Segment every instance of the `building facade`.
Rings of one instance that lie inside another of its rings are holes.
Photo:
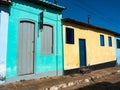
[[[5,80],[7,83],[10,82],[22,80],[26,79],[39,78],[50,76],[55,76],[62,75],[63,73],[63,60],[62,41],[62,26],[61,22],[62,14],[63,7],[50,3],[44,0],[43,1],[35,0],[37,1],[31,0],[12,0],[12,2],[10,8],[9,14],[10,15],[6,14],[6,19],[4,20],[9,20],[5,22],[3,19],[0,19],[4,21],[1,22],[5,24],[0,28],[4,27],[6,29],[1,29],[1,32],[5,31],[6,34],[1,37],[6,39],[6,41],[3,41],[4,46],[0,47],[0,51],[2,47],[6,50],[1,50],[3,51],[1,52],[6,51],[3,56],[5,56],[1,59],[4,60],[3,58],[5,58],[6,62],[5,66],[6,70]],[[7,24],[8,22],[8,28],[3,26]],[[1,13],[0,16],[2,15]]]
[[[115,43],[114,37],[116,33],[105,29],[88,24],[84,23],[74,20],[66,18],[67,19],[63,19],[63,37],[64,55],[64,74],[74,73],[75,72],[79,72],[79,68],[87,66],[90,66],[92,70],[108,67],[115,66],[116,64],[116,56]]]
[[[116,54],[117,65],[120,65],[120,36],[115,36],[115,42]]]
[[[6,0],[1,0],[0,3],[0,83],[3,83],[5,81],[6,73],[6,55],[7,51],[6,53],[7,49],[7,39],[8,29],[8,25],[9,11],[10,8],[9,7],[11,3],[11,1],[9,0],[10,1]]]

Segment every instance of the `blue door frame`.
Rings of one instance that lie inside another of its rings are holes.
[[[79,51],[80,63],[80,67],[86,66],[86,40],[84,39],[79,39]]]

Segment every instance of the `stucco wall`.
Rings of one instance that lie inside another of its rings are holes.
[[[6,53],[7,49],[7,41],[8,27],[8,23],[9,11],[9,7],[2,5],[0,7],[0,81],[5,79],[6,75],[6,54],[7,52]]]
[[[61,24],[61,20],[60,22],[61,16],[61,12],[51,9],[47,8],[32,4],[33,3],[28,3],[24,1],[18,0],[13,0],[13,3],[11,7],[9,21],[8,41],[7,50],[7,78],[10,78],[18,76],[17,74],[17,70],[18,50],[18,29],[19,21],[22,20],[30,20],[34,21],[36,26],[35,29],[35,51],[35,62],[34,60],[35,65],[34,66],[35,74],[50,72],[55,72],[62,71],[63,69],[62,52],[62,41]],[[44,23],[50,24],[54,26],[54,54],[50,55],[41,55],[40,52],[40,44],[41,46],[40,39],[40,32],[38,26],[39,18],[40,20],[39,16],[42,11],[46,11],[44,13]],[[57,73],[53,74],[56,75],[56,74]],[[60,73],[61,75],[63,74],[61,73]],[[47,77],[47,74],[46,75]]]
[[[92,65],[108,62],[115,60],[116,60],[115,54],[114,41],[114,35],[113,35],[110,33],[105,32],[100,30],[99,31],[92,28],[89,28],[85,26],[84,27],[79,25],[79,26],[74,24],[66,23],[65,22],[63,28],[63,32],[64,48],[64,69],[66,70],[75,68],[79,68],[80,67],[79,50],[79,39],[85,39],[86,41],[86,61],[87,65]],[[76,43],[72,44],[66,44],[65,27],[75,28],[74,29],[74,42]],[[105,41],[105,46],[100,46],[100,34],[104,35]],[[112,47],[109,47],[108,42],[108,36],[111,36],[112,38]]]

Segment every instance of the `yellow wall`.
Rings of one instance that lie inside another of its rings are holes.
[[[79,50],[79,39],[86,39],[86,59],[87,65],[93,65],[107,62],[114,61],[116,59],[115,52],[114,39],[114,35],[111,33],[106,32],[101,30],[96,30],[93,28],[89,28],[84,26],[84,27],[79,25],[79,26],[74,24],[66,23],[64,23],[63,28],[63,33],[64,49],[64,69],[66,70],[71,69],[78,68],[80,67]],[[75,29],[74,30],[74,42],[76,43],[72,44],[66,44],[66,35],[65,28],[68,27]],[[100,46],[100,34],[104,35],[105,42],[105,46]],[[108,42],[108,36],[111,36],[112,38],[112,47],[109,47]]]

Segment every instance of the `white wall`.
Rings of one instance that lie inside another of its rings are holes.
[[[0,6],[0,79],[1,77],[1,76],[5,77],[6,73],[6,61],[7,47],[7,40],[8,26],[8,19],[9,15],[7,11],[9,11],[7,9],[9,8],[2,6]],[[0,83],[2,83],[5,82],[0,80]]]

